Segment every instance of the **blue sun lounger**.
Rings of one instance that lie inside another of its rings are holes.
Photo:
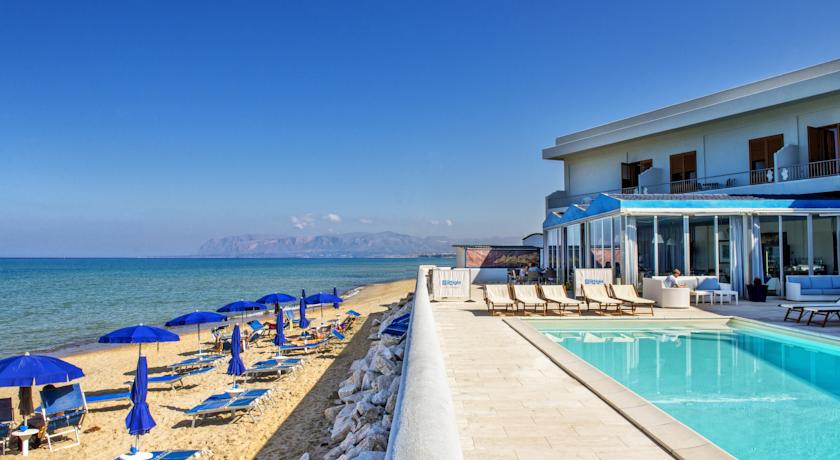
[[[224,358],[224,355],[204,355],[204,356],[189,358],[174,364],[167,366],[171,369],[184,369],[194,367],[204,367],[216,364],[220,360]]]
[[[265,376],[273,374],[278,378],[285,372],[291,372],[295,370],[300,363],[281,362],[274,360],[267,360],[256,364],[253,366],[245,370],[242,375],[246,376],[250,376],[255,379],[261,376]]]
[[[180,384],[183,388],[183,379],[190,376],[202,374],[208,372],[214,368],[209,366],[200,368],[179,374],[169,374],[151,377],[148,378],[148,383],[166,383],[170,385],[170,389],[174,389],[176,385]]]
[[[89,405],[92,404],[108,402],[122,400],[130,400],[130,392],[126,391],[127,392],[108,393],[104,394],[92,395],[85,393],[85,397],[86,401]]]
[[[88,409],[85,396],[78,383],[56,388],[42,389],[40,393],[42,402],[40,410],[46,426],[46,434],[49,450],[54,450],[52,439],[58,437],[68,437],[72,434],[76,436],[75,442],[58,448],[72,447],[80,444],[80,428]]]
[[[155,451],[151,452],[152,456],[149,460],[185,460],[196,459],[201,456],[201,451],[195,450],[172,450],[168,451]],[[118,456],[115,460],[120,460]]]
[[[248,337],[248,342],[254,342],[260,338],[267,329],[259,320],[253,320],[247,323],[247,324],[252,330]]]
[[[238,414],[249,416],[254,422],[257,422],[251,411],[259,408],[261,397],[268,395],[268,390],[249,390],[238,395],[226,393],[211,396],[200,404],[186,411],[186,414],[193,417],[192,424],[194,428],[199,418],[229,414],[232,416],[231,421],[235,420]]]

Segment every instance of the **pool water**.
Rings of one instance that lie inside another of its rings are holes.
[[[737,457],[744,459],[840,458],[840,342],[788,332],[784,329],[758,325],[740,320],[710,322],[672,321],[572,320],[568,321],[529,321],[537,330]]]

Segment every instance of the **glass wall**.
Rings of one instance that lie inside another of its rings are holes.
[[[782,251],[785,276],[790,275],[809,275],[808,240],[807,216],[782,216],[782,228],[783,242]]]
[[[604,236],[603,231],[603,219],[589,222],[589,244],[588,249],[589,251],[588,266],[594,268],[604,268],[605,261],[603,255]]]
[[[720,282],[725,283],[731,283],[731,258],[730,224],[728,216],[718,216],[718,253],[719,275]]]
[[[575,224],[567,227],[566,230],[566,248],[567,252],[566,257],[566,280],[572,280],[573,278],[574,269],[581,266],[581,224]]]
[[[814,275],[838,275],[837,242],[837,223],[838,217],[832,216],[813,216],[812,229],[813,227],[813,249]]]
[[[684,239],[683,216],[659,216],[657,221],[658,233],[658,274],[662,276],[670,274],[673,269],[679,269],[685,272],[684,249]]]
[[[714,216],[694,216],[689,218],[689,241],[690,243],[689,254],[690,267],[689,274],[696,276],[714,276],[716,273],[716,259]]]
[[[622,250],[621,216],[614,216],[612,219],[612,236],[613,244],[612,257],[615,279],[622,278],[621,265],[623,258]]]
[[[768,285],[768,290],[776,294],[780,293],[781,286],[780,277],[780,263],[781,265],[779,246],[779,216],[759,216],[760,236],[757,249],[761,257],[761,264],[758,272],[754,266],[753,273],[754,276],[760,275],[764,283]],[[747,281],[752,284],[752,279]]]
[[[639,279],[646,277],[652,277],[655,273],[655,252],[654,217],[650,216],[640,216],[636,217],[638,261]]]

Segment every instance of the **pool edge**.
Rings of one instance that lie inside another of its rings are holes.
[[[567,373],[578,381],[644,433],[667,452],[679,459],[734,459],[735,457],[612,378],[564,348],[558,345],[519,318],[503,318],[505,323]]]

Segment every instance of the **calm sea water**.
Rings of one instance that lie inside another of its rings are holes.
[[[734,321],[725,326],[716,328],[683,322],[614,321],[612,325],[589,320],[588,325],[534,324],[541,332],[737,457],[743,459],[838,458],[837,445],[840,437],[840,347],[792,335],[761,329]]]
[[[439,258],[405,259],[0,259],[0,311],[3,317],[0,339],[0,357],[28,351],[56,350],[67,346],[93,343],[102,334],[118,328],[139,323],[159,325],[174,317],[197,309],[213,311],[225,304],[239,299],[254,300],[269,292],[284,292],[297,296],[303,288],[309,294],[338,288],[340,293],[369,283],[416,277],[417,266],[423,264],[452,265],[455,259]]]

